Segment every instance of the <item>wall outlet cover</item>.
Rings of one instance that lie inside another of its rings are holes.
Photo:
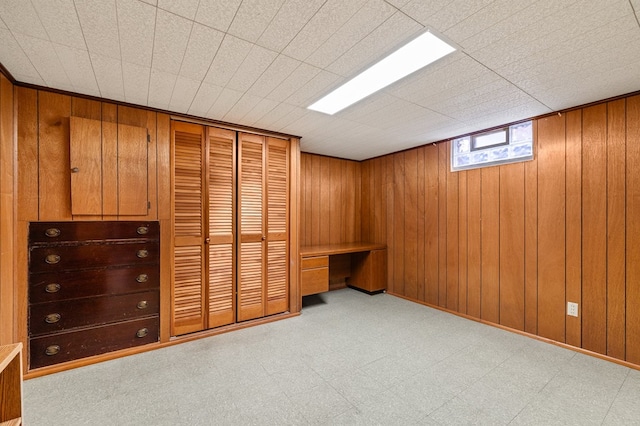
[[[578,317],[578,303],[571,302],[567,302],[567,315],[575,317]]]

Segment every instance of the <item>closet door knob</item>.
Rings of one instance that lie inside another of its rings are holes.
[[[72,169],[71,167],[71,172],[73,173],[77,173],[79,172],[79,168],[77,167],[73,167]]]

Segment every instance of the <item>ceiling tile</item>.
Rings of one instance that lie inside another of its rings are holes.
[[[290,74],[291,75],[266,96],[270,99],[282,102],[301,88],[316,76],[321,70],[306,63],[302,63]]]
[[[178,15],[188,19],[193,20],[196,14],[198,8],[199,0],[157,0],[157,7]]]
[[[336,60],[361,40],[373,31],[395,13],[396,9],[383,0],[370,0],[361,8],[359,12],[351,17],[347,23],[340,28],[333,34],[304,61],[323,69]]]
[[[226,35],[223,40],[213,61],[205,77],[204,81],[210,84],[221,86],[225,86],[234,75],[251,49],[252,45],[248,42],[232,36]]]
[[[154,45],[154,35],[156,23],[156,8],[136,0],[118,0],[117,4],[118,26],[122,59],[123,62],[133,63],[147,67],[151,67],[152,53]]]
[[[262,34],[268,26],[285,0],[271,0],[267,1],[261,0],[243,0],[228,30],[228,33],[248,41],[255,42]]]
[[[158,0],[139,0],[146,3],[147,3],[151,5],[157,6]]]
[[[412,0],[405,3],[401,8],[402,11],[417,21],[424,25],[430,25],[439,30],[442,31],[442,27],[437,25],[432,24],[429,18],[452,2],[452,0],[432,0],[428,1],[420,0]]]
[[[304,108],[297,107],[293,106],[288,112],[277,119],[277,115],[286,111],[287,107],[282,106],[275,109],[271,112],[272,124],[268,128],[276,131],[280,131],[294,122],[305,115],[307,115],[310,111]],[[302,135],[302,133],[293,133],[295,134]]]
[[[249,113],[261,99],[261,98],[251,95],[245,94],[232,106],[224,116],[223,120],[234,123],[244,124],[243,121],[243,117]]]
[[[150,82],[150,68],[141,65],[124,62],[122,63],[124,92],[125,98],[127,102],[142,105],[146,105],[148,101],[148,94]]]
[[[148,105],[154,107],[159,108],[164,110],[168,110],[176,80],[177,80],[177,75],[171,74],[151,68],[150,78],[148,100]]]
[[[71,82],[66,74],[60,61],[55,51],[53,44],[49,41],[21,34],[15,34],[17,41],[23,50],[30,59],[39,74],[49,87],[55,87],[59,84],[63,84],[66,90],[73,90]]]
[[[326,0],[287,0],[281,7],[276,15],[257,41],[257,44],[266,48],[279,52],[281,52],[303,27],[306,23],[319,9],[324,4]]]
[[[277,103],[275,107],[271,110],[266,113],[255,122],[254,125],[267,129],[277,129],[278,127],[274,124],[285,117],[289,117],[293,110],[300,110],[299,108],[289,104]]]
[[[106,98],[115,100],[122,99],[124,100],[124,88],[122,76],[122,65],[119,60],[106,56],[94,53],[90,53],[90,56],[98,86],[102,95]]]
[[[218,120],[223,120],[223,118],[227,113],[239,100],[243,96],[242,92],[241,92],[226,88],[223,88],[218,97],[208,112],[207,117]]]
[[[259,99],[245,116],[242,117],[241,122],[246,125],[253,125],[259,120],[275,108],[280,103],[268,99],[258,98]]]
[[[340,0],[328,0],[288,45],[282,52],[298,60],[304,60],[309,56],[317,49],[337,31],[366,3],[366,0],[351,0],[347,2]]]
[[[155,36],[153,47],[153,51],[152,68],[162,72],[176,75],[179,73],[189,38],[193,22],[186,19],[159,9],[157,12]]]
[[[408,17],[404,13],[398,12],[356,44],[343,55],[326,68],[327,70],[346,77],[354,76],[379,60],[387,56],[394,50],[414,38],[423,30],[422,26],[417,23]]]
[[[8,28],[15,34],[19,33],[38,38],[48,40],[49,38],[40,20],[36,11],[30,1],[20,0],[2,0],[0,3],[0,15]]]
[[[269,66],[256,81],[247,91],[247,93],[261,97],[265,97],[272,91],[297,69],[301,62],[284,55],[278,55]]]
[[[178,75],[169,106],[169,110],[185,113],[188,111],[200,86],[200,81],[192,80]]]
[[[78,18],[74,6],[73,0],[32,0],[32,3],[51,41],[58,44],[65,45],[79,49],[86,49],[86,46]]]
[[[84,36],[89,52],[99,55],[111,57],[119,60],[121,58],[118,29],[118,24],[115,0],[110,1],[74,0]]]
[[[441,8],[434,13],[427,19],[427,23],[432,25],[442,32],[466,20],[494,2],[496,0],[452,0],[445,8]]]
[[[306,84],[286,99],[286,102],[303,107],[307,107],[320,98],[328,93],[342,82],[343,78],[327,71],[322,70],[316,75]]]
[[[203,117],[207,116],[209,111],[221,92],[223,88],[221,87],[205,83],[202,83],[199,88],[195,97],[194,98],[189,110],[189,114]]]
[[[265,71],[269,67],[276,57],[277,53],[266,49],[256,45],[254,45],[234,75],[226,86],[232,89],[242,91],[247,91]]]
[[[12,73],[13,77],[17,79],[17,70],[20,74],[20,75],[27,78],[26,82],[33,83],[34,78],[35,79],[42,81],[40,76],[30,60],[24,52],[14,37],[8,29],[0,29],[0,38],[3,42],[0,45],[0,62]]]
[[[63,45],[57,44],[53,44],[58,57],[75,90],[82,94],[88,91],[94,92],[98,91],[98,87],[89,55],[86,50],[78,49]]]
[[[195,19],[198,22],[221,31],[227,31],[242,1],[243,0],[200,0]]]
[[[194,23],[180,70],[180,75],[192,79],[201,81],[205,76],[211,65],[213,60],[217,53],[224,36],[222,32],[210,28],[198,23]]]

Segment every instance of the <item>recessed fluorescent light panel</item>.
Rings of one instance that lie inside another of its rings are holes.
[[[310,109],[332,115],[345,108],[379,90],[457,50],[431,33],[426,32],[361,73],[343,85],[308,107]]]

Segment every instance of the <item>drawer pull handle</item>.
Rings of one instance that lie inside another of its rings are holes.
[[[53,314],[48,314],[45,318],[45,322],[49,324],[53,324],[58,322],[61,318],[61,315],[57,313],[51,313]]]
[[[59,345],[50,345],[45,349],[45,353],[48,357],[49,356],[55,355],[59,353],[61,348],[60,347]]]
[[[45,234],[47,237],[51,237],[51,238],[60,236],[61,232],[60,229],[56,228],[48,228],[47,230],[46,228]]]
[[[137,228],[137,233],[140,235],[144,235],[148,234],[149,230],[150,229],[146,226],[141,226]]]
[[[61,288],[60,284],[56,283],[51,283],[46,285],[45,290],[48,293],[57,293],[60,289]]]
[[[56,264],[60,262],[61,258],[59,255],[55,254],[50,254],[45,257],[45,262],[48,264]]]
[[[136,337],[141,338],[146,337],[148,333],[148,329],[146,328],[140,328],[136,333]]]
[[[138,250],[136,254],[138,258],[144,258],[148,257],[149,253],[148,250],[144,249],[140,249],[142,250]]]
[[[144,283],[148,281],[148,275],[143,273],[144,274],[140,274],[136,277],[136,281],[139,283]]]
[[[137,303],[137,308],[143,310],[141,309],[146,309],[148,306],[148,302],[146,300],[142,300]]]

